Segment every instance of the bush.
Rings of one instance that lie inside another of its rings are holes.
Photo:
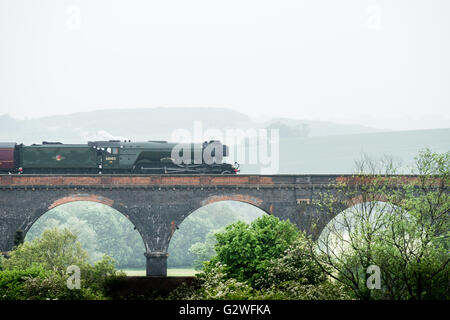
[[[87,252],[82,248],[75,235],[67,229],[60,230],[56,229],[46,229],[40,238],[36,238],[31,241],[22,243],[14,250],[9,252],[10,258],[4,261],[4,268],[9,270],[14,269],[28,269],[36,266],[40,266],[45,270],[52,271],[60,275],[64,275],[68,266],[73,265],[77,265],[83,270],[89,265]]]
[[[0,272],[0,300],[55,300],[104,299],[101,293],[83,286],[79,289],[70,290],[67,286],[67,276],[62,276],[56,273],[51,272],[40,267],[35,267],[23,270],[8,270]]]
[[[257,280],[257,287],[268,288],[281,283],[290,281],[294,281],[299,284],[312,285],[317,285],[327,280],[327,276],[313,258],[309,250],[312,240],[308,239],[304,233],[300,233],[297,239],[285,250],[284,254],[277,259],[271,259],[265,275]]]
[[[67,276],[62,276],[55,273],[48,273],[43,277],[36,277],[28,276],[24,278],[25,280],[23,288],[23,295],[28,300],[100,300],[105,299],[101,292],[89,287],[84,286],[82,285],[80,289],[69,289],[67,286]]]
[[[219,262],[197,276],[198,283],[191,285],[183,285],[176,289],[169,295],[169,299],[198,300],[243,300],[252,299],[254,290],[246,283],[238,281],[228,276],[226,270],[226,266],[222,265]]]
[[[105,285],[110,278],[125,276],[114,269],[114,260],[106,255],[93,265],[89,264],[87,252],[83,250],[75,235],[68,230],[51,229],[44,231],[41,238],[36,238],[29,242],[23,243],[10,253],[10,258],[3,262],[5,271],[0,272],[3,281],[0,285],[0,293],[9,299],[105,299]],[[74,264],[80,268],[81,289],[68,290],[67,283],[68,276],[66,268]]]
[[[347,300],[351,299],[347,289],[341,284],[337,282],[329,280],[326,280],[320,283],[314,285],[310,284],[306,284],[301,281],[297,281],[291,280],[292,281],[287,281],[270,288],[261,291],[259,295],[251,298],[253,299],[274,300]]]
[[[27,299],[24,288],[27,277],[45,277],[45,271],[41,268],[35,267],[30,269],[22,270],[5,270],[0,272],[0,300],[12,300]]]
[[[170,299],[232,300],[287,299],[329,300],[346,299],[351,298],[342,284],[329,279],[313,258],[309,249],[312,242],[305,234],[297,231],[289,222],[281,221],[273,217],[266,216],[259,219],[250,225],[239,222],[229,227],[222,233],[216,235],[218,241],[215,248],[218,254],[210,261],[206,263],[203,272],[197,274],[198,283],[191,285],[185,285],[180,287],[171,294]],[[228,260],[232,265],[223,264]]]
[[[224,277],[236,279],[239,282],[246,282],[254,288],[257,280],[265,276],[271,260],[280,257],[290,245],[294,242],[298,235],[298,231],[296,226],[287,221],[280,221],[277,217],[266,215],[255,220],[250,224],[239,221],[226,227],[225,231],[216,234],[217,242],[215,246],[216,255],[209,262],[205,263],[205,272],[208,273],[219,263],[223,267]]]
[[[312,285],[306,278],[301,276],[297,279],[295,275],[290,276],[284,275],[280,278],[271,276],[270,279],[275,282],[265,282],[265,286],[259,290],[253,288],[246,282],[242,282],[228,276],[226,266],[216,262],[216,265],[197,275],[198,282],[190,285],[182,285],[172,292],[168,299],[195,300],[339,300],[350,299],[350,296],[343,285],[337,282],[332,281],[321,274],[317,273],[317,279],[321,280]],[[273,270],[278,269],[282,263],[273,262]],[[276,282],[282,278],[287,279],[282,281]],[[289,270],[293,270],[294,266],[290,266]],[[295,274],[302,271],[296,271]]]
[[[212,231],[207,234],[205,242],[198,242],[193,244],[189,249],[189,253],[194,257],[193,266],[195,270],[201,270],[203,267],[203,263],[211,259],[211,257],[215,255],[214,244],[215,246],[216,240],[215,235],[215,231]]]

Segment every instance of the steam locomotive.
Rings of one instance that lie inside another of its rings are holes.
[[[223,158],[229,156],[229,148],[218,141],[212,141],[200,143],[179,144],[162,141],[133,142],[129,141],[111,140],[107,141],[91,141],[86,144],[64,144],[60,142],[44,142],[27,146],[15,143],[0,143],[0,173],[35,174],[237,174],[239,167],[236,163],[232,165],[223,162]]]

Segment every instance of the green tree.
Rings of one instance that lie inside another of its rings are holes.
[[[353,206],[351,210],[346,210],[330,222],[319,239],[318,244],[310,247],[311,253],[315,260],[328,275],[341,283],[353,292],[354,296],[360,299],[449,299],[448,279],[450,275],[448,249],[450,199],[448,193],[450,153],[437,154],[425,149],[417,156],[415,172],[419,175],[406,180],[402,177],[393,175],[395,168],[391,161],[379,162],[364,160],[360,165],[361,170],[347,182],[336,185],[337,192],[334,196],[324,195],[318,204],[329,214],[335,216],[337,210],[358,200],[360,204]],[[381,271],[381,289],[370,289],[367,283],[369,279],[368,266],[377,265]]]
[[[211,231],[207,234],[205,242],[198,242],[193,244],[189,249],[189,253],[194,256],[194,260],[193,265],[195,270],[202,270],[204,262],[210,260],[212,256],[216,254],[214,247],[216,242],[215,233],[218,231]]]
[[[0,271],[0,300],[16,300],[27,299],[27,296],[24,291],[26,279],[28,277],[45,277],[45,271],[41,268],[35,267],[30,269],[22,270],[17,269],[11,270],[6,270]]]
[[[105,253],[113,258],[118,268],[138,268],[145,269],[144,245],[141,237],[127,218],[115,210],[105,205],[86,201],[80,201],[59,206],[44,214],[32,227],[27,233],[26,240],[31,240],[41,236],[44,230],[49,228],[70,229],[72,233],[76,234],[81,245],[89,253],[89,262],[93,263],[99,260]],[[168,263],[168,267],[192,267],[196,256],[188,251],[193,244],[205,242],[207,235],[210,231],[219,229],[238,220],[249,222],[264,213],[255,207],[234,201],[224,201],[205,206],[186,218],[174,234],[170,242]]]
[[[31,240],[41,236],[45,229],[54,228],[62,229],[66,228],[76,235],[83,248],[89,253],[89,262],[93,263],[101,259],[104,254],[111,256],[119,268],[132,267],[138,267],[145,268],[144,245],[141,237],[132,224],[125,216],[113,209],[107,206],[102,204],[84,201],[80,201],[59,206],[46,213],[35,223],[27,234],[26,240]]]
[[[216,231],[224,228],[228,225],[237,221],[250,222],[265,213],[263,211],[251,205],[235,201],[224,201],[207,205],[197,210],[186,218],[178,227],[170,242],[168,264],[169,267],[191,267],[195,265],[197,257],[190,249],[195,243],[205,243],[207,240],[208,233]]]
[[[288,221],[281,221],[275,216],[265,215],[248,224],[240,221],[226,227],[224,232],[218,233],[216,235],[217,242],[215,246],[216,255],[209,262],[205,264],[205,273],[219,263],[223,266],[226,273],[229,278],[233,278],[240,282],[248,282],[251,286],[255,286],[257,280],[265,276],[271,260],[280,257],[289,246],[294,242],[298,235],[297,227]]]
[[[300,284],[311,285],[316,285],[327,280],[327,276],[313,258],[309,250],[312,240],[307,237],[303,232],[300,232],[298,238],[285,250],[284,254],[277,258],[271,260],[268,266],[266,275],[258,280],[258,287],[269,288],[290,281],[294,281]]]
[[[6,291],[17,283],[22,287],[18,289],[24,299],[103,299],[106,293],[106,284],[110,279],[125,275],[115,270],[113,258],[105,255],[91,266],[88,255],[77,240],[77,236],[67,229],[60,230],[55,228],[45,230],[41,237],[25,242],[9,253],[10,257],[4,261],[4,267],[9,278],[10,283],[4,285]],[[66,285],[66,280],[68,279],[67,268],[73,265],[78,266],[80,270],[81,290],[69,290]],[[16,271],[32,270],[29,276],[23,281],[16,282]],[[35,270],[39,270],[37,277]]]
[[[67,229],[60,230],[56,229],[46,229],[43,233],[41,238],[36,238],[31,241],[27,241],[20,245],[14,250],[10,252],[10,258],[5,261],[3,266],[7,269],[27,269],[36,266],[40,266],[45,270],[50,270],[60,275],[64,275],[68,266],[72,265],[76,265],[84,269],[88,264],[88,255],[77,240],[77,236],[72,233]]]
[[[392,214],[386,216],[386,230],[382,235],[375,252],[376,262],[383,271],[382,275],[385,285],[386,296],[395,299],[412,299],[416,300],[431,299],[450,299],[449,288],[450,270],[449,259],[450,213],[450,196],[447,189],[450,182],[450,152],[439,154],[427,149],[422,151],[416,159],[416,171],[419,178],[406,186],[405,191],[396,191],[387,198],[391,201],[395,201],[398,205]]]
[[[275,299],[280,300],[294,299],[299,300],[324,300],[349,299],[350,295],[340,283],[331,280],[321,269],[310,254],[309,247],[312,240],[306,237],[302,232],[279,257],[270,260],[263,275],[257,278],[252,286],[249,281],[239,280],[229,275],[229,270],[226,265],[216,261],[214,265],[210,265],[197,275],[198,283],[190,286],[182,286],[170,295],[172,299],[231,299],[236,300],[247,299],[258,300],[262,299],[267,300]]]

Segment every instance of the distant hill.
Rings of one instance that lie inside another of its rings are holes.
[[[273,124],[281,123],[292,128],[292,127],[303,128],[307,128],[308,134],[309,137],[322,136],[347,135],[350,134],[373,133],[390,131],[383,129],[379,129],[371,127],[357,125],[351,124],[339,124],[330,122],[322,121],[300,120],[281,118],[276,118],[267,122],[267,126],[275,125]]]
[[[218,129],[224,134],[227,129],[272,128],[280,128],[280,160],[279,173],[351,173],[356,159],[360,158],[363,152],[374,157],[389,154],[406,164],[410,164],[419,150],[428,147],[436,151],[442,152],[450,150],[450,129],[381,132],[380,129],[350,124],[346,125],[327,122],[289,119],[281,118],[263,122],[252,121],[247,115],[225,108],[150,108],[152,109],[108,110],[70,114],[27,120],[16,120],[7,115],[0,115],[0,142],[21,142],[26,144],[39,143],[43,141],[60,141],[64,143],[85,143],[90,140],[128,139],[136,141],[157,140],[169,140],[175,129],[184,129],[194,135],[194,122],[201,121],[203,133],[209,128]],[[256,165],[242,165],[241,173],[260,173],[260,167]]]
[[[245,128],[253,124],[246,115],[228,109],[212,108],[154,108],[150,109],[106,110],[48,117],[29,120],[16,120],[4,115],[0,117],[0,141],[18,141],[26,143],[39,143],[44,140],[53,141],[60,141],[66,143],[83,143],[88,140],[109,139],[130,139],[135,141],[160,140],[168,140],[174,130],[179,129],[193,130],[194,121],[201,120],[204,128],[212,127],[222,129],[238,127]]]
[[[226,129],[232,129],[265,128],[274,123],[280,123],[293,128],[304,125],[308,127],[308,136],[324,136],[355,133],[379,132],[379,129],[353,125],[344,125],[327,122],[285,119],[276,119],[266,122],[254,122],[248,116],[233,110],[222,108],[150,108],[146,109],[121,109],[76,113],[68,115],[61,115],[28,120],[17,120],[5,115],[0,116],[0,141],[14,141],[26,143],[39,143],[44,140],[51,141],[60,141],[66,143],[82,143],[88,140],[110,139],[153,140],[169,140],[174,130],[183,129],[193,132],[194,121],[201,121],[204,132],[207,128],[220,129],[224,134]]]

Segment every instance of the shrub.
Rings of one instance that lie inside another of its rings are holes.
[[[250,224],[239,221],[226,227],[225,231],[216,234],[217,242],[215,246],[216,255],[210,261],[205,264],[205,272],[209,272],[219,263],[223,267],[224,277],[236,279],[239,282],[245,282],[254,287],[257,279],[265,276],[271,260],[280,257],[289,246],[294,242],[298,235],[297,227],[288,221],[280,221],[277,217],[266,215],[255,220]]]
[[[0,300],[12,300],[27,299],[25,292],[25,286],[26,278],[29,277],[38,278],[38,277],[42,278],[45,277],[45,270],[38,267],[28,269],[24,270],[8,270],[0,271]]]
[[[269,264],[266,272],[263,277],[257,279],[257,287],[265,288],[269,288],[281,283],[289,281],[294,281],[299,284],[312,285],[316,285],[324,282],[327,278],[327,276],[313,258],[309,250],[312,240],[308,239],[304,233],[300,233],[297,239],[285,251],[283,255],[276,259],[272,259]]]
[[[9,253],[11,257],[3,262],[5,271],[0,272],[3,278],[3,287],[0,282],[0,290],[4,291],[3,295],[9,299],[104,299],[106,282],[111,278],[124,276],[124,274],[115,270],[114,261],[111,257],[105,255],[93,265],[89,264],[87,254],[78,241],[76,236],[68,230],[49,229],[44,231],[40,238],[36,238],[29,242],[25,242]],[[66,268],[74,264],[80,268],[81,289],[68,290],[67,283],[68,276]]]
[[[173,291],[169,297],[169,299],[198,300],[245,300],[253,298],[253,290],[247,283],[238,281],[235,279],[229,278],[226,272],[226,266],[222,265],[218,262],[212,267],[208,268],[208,270],[198,275],[197,276],[198,283],[191,285],[183,285]]]

